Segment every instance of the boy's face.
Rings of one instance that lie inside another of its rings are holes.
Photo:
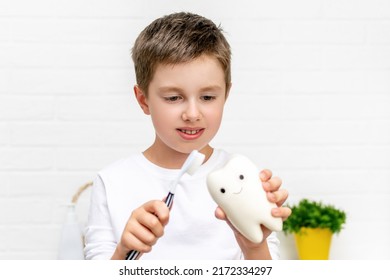
[[[152,119],[156,134],[156,140],[154,145],[159,148],[161,152],[172,152],[172,150],[182,153],[190,153],[193,149],[201,150],[206,147],[216,134],[220,126],[227,94],[223,69],[217,59],[211,56],[204,55],[189,62],[175,65],[169,64],[161,64],[157,66],[154,76],[149,85],[148,94],[146,99],[139,88],[135,88],[137,99],[146,114],[150,114]],[[164,151],[160,149],[169,149]]]

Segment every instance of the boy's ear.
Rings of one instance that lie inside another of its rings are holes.
[[[150,112],[149,107],[147,101],[147,99],[144,93],[141,88],[137,85],[135,85],[134,88],[134,93],[138,103],[145,114],[150,115]]]

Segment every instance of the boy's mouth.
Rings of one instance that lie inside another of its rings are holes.
[[[204,128],[192,128],[194,129],[186,128],[179,128],[177,130],[182,138],[186,140],[193,140],[201,136],[204,131]]]
[[[181,129],[177,129],[183,133],[187,134],[192,135],[199,133],[199,131],[202,129],[191,130]]]

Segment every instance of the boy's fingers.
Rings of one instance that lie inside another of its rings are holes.
[[[147,212],[151,213],[157,217],[163,226],[164,226],[168,223],[169,219],[169,209],[163,201],[155,200],[154,201],[144,204],[144,208]]]
[[[131,234],[126,236],[127,240],[126,240],[121,243],[125,243],[124,245],[128,248],[132,250],[135,250],[144,253],[150,252],[152,248],[151,246],[144,243],[135,236]]]
[[[260,178],[262,182],[268,181],[272,176],[272,172],[268,169],[265,169],[261,171],[259,175]]]
[[[279,217],[285,220],[290,216],[292,212],[290,208],[286,207],[280,207],[278,208],[273,208],[271,211],[272,215],[275,217]]]
[[[282,183],[282,181],[279,177],[275,176],[276,177],[273,177],[267,181],[265,182],[263,182],[263,187],[266,192],[270,192],[277,191],[280,187]]]
[[[279,206],[283,205],[286,200],[287,200],[288,196],[289,195],[287,190],[283,189],[279,189],[278,191],[272,192],[267,192],[267,199],[271,202],[275,203]]]
[[[150,201],[144,204],[143,206],[146,211],[152,213],[158,211],[163,205],[166,206],[164,202],[159,200],[152,200],[154,201]]]
[[[144,213],[146,214],[139,217],[139,223],[144,227],[144,231],[140,230],[138,232],[143,234],[139,234],[139,238],[144,242],[148,244],[152,243],[154,238],[156,237],[160,237],[163,235],[164,231],[164,227],[157,216],[153,214],[149,213]]]
[[[121,239],[120,243],[128,250],[136,250],[142,252],[147,252],[151,250],[151,246],[144,243],[139,237],[143,235],[145,230],[147,230],[141,224],[137,223],[134,223],[128,230],[123,233]],[[151,235],[150,231],[148,235]]]
[[[217,207],[215,211],[215,216],[216,218],[221,220],[225,220],[227,219],[226,215],[223,210],[219,207]]]

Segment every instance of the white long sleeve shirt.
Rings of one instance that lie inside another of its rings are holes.
[[[215,218],[214,213],[217,206],[208,192],[206,182],[206,177],[209,172],[225,164],[229,158],[229,154],[222,150],[214,149],[213,153],[207,162],[203,164],[193,176],[186,174],[182,177],[177,187],[168,225],[164,228],[164,234],[153,247],[152,251],[141,256],[143,260],[149,259],[160,260],[178,259],[188,260],[203,259],[207,260],[242,259],[242,253],[235,239],[233,232],[225,222]],[[178,176],[179,170],[165,169],[153,164],[144,157],[141,152],[111,165],[99,172],[92,189],[90,211],[85,236],[86,243],[85,252],[86,259],[111,259],[124,228],[133,210],[150,200],[162,200],[169,193],[170,183]],[[279,259],[279,242],[274,232],[267,240],[272,259]]]

